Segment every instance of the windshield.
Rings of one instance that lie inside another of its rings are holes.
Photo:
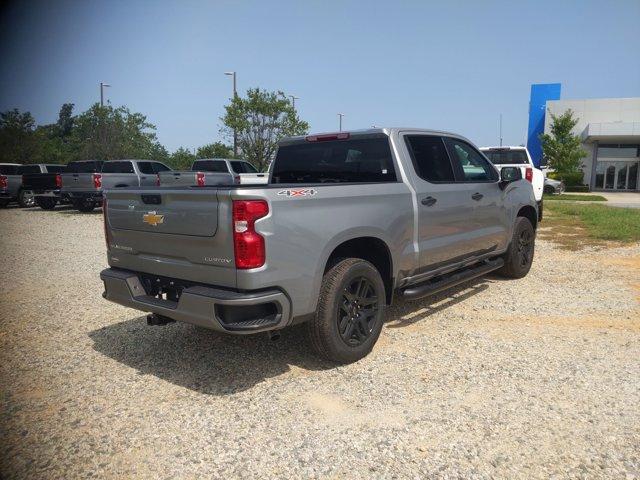
[[[510,164],[514,165],[527,164],[529,163],[525,150],[484,150],[482,151],[494,165],[503,165]]]
[[[397,180],[387,136],[343,140],[312,142],[307,142],[281,146],[278,150],[274,163],[273,174],[273,183],[330,183],[353,182],[393,182]]]
[[[65,173],[97,173],[101,171],[103,161],[84,161],[82,162],[72,162],[68,164]]]

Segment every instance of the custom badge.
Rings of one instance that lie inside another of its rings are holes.
[[[155,211],[151,211],[146,214],[143,215],[143,222],[148,224],[152,226],[156,226],[163,223],[164,221],[164,215],[160,215]]]
[[[279,191],[276,195],[283,196],[292,197],[296,197],[313,196],[317,194],[316,190],[312,188],[301,188],[299,189],[287,189]]]

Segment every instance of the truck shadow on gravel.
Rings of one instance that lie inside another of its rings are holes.
[[[312,352],[307,340],[303,324],[282,330],[282,338],[276,342],[269,341],[266,334],[243,336],[231,336],[179,322],[159,327],[151,327],[146,324],[146,317],[142,316],[92,331],[89,335],[94,343],[93,348],[100,353],[138,371],[142,375],[153,375],[163,380],[204,394],[221,396],[233,394],[247,390],[267,379],[292,372],[290,366],[298,367],[301,371],[295,374],[307,375],[314,371],[320,371],[335,368],[336,364],[319,359]],[[489,277],[467,282],[434,296],[411,302],[400,301],[387,311],[386,328],[400,328],[414,324],[486,290],[491,282],[500,279]]]
[[[61,206],[56,206],[56,208],[52,210],[44,210],[39,207],[33,207],[22,209],[27,212],[45,214],[49,215],[52,214],[75,215],[84,215],[82,216],[91,215],[102,214],[102,208],[98,207],[90,212],[81,212],[75,209],[70,205],[63,205]]]
[[[89,333],[96,351],[136,370],[142,375],[149,374],[172,383],[204,394],[222,396],[244,391],[267,379],[291,372],[290,364],[308,371],[316,371],[334,368],[335,364],[320,360],[311,353],[302,325],[283,330],[281,339],[276,342],[270,341],[265,334],[242,336],[231,336],[179,322],[159,327],[149,327],[144,316],[101,328]]]

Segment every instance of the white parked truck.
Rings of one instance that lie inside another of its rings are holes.
[[[545,178],[543,171],[535,166],[527,149],[523,146],[494,146],[480,148],[481,151],[499,170],[505,167],[520,167],[522,173],[522,177],[531,183],[533,188],[535,199],[538,204],[538,210],[539,220],[542,220],[543,202],[543,194]]]

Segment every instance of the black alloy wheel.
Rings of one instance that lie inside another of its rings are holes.
[[[375,288],[371,281],[364,277],[359,277],[354,279],[343,291],[337,314],[338,328],[339,333],[342,339],[347,345],[352,347],[360,345],[366,341],[372,333],[378,309],[379,300],[376,294]]]

